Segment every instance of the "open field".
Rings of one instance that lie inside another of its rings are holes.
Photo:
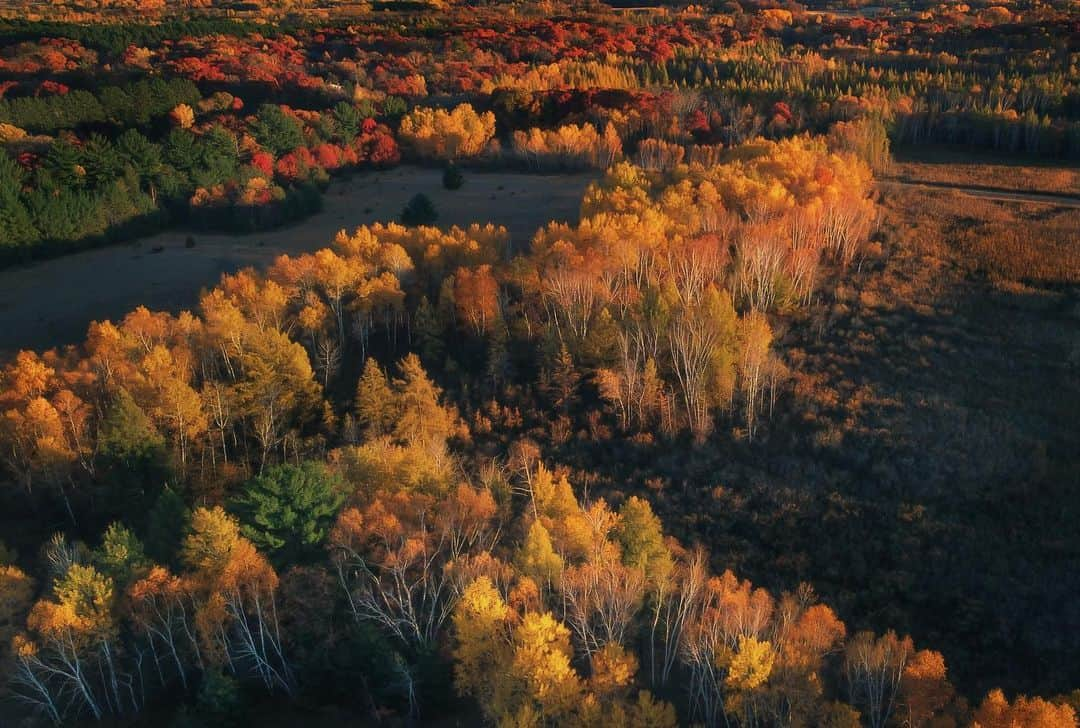
[[[26,348],[40,349],[80,342],[91,320],[118,319],[139,305],[175,312],[196,305],[200,290],[216,283],[222,274],[248,266],[266,266],[278,255],[309,252],[329,245],[337,230],[380,221],[394,221],[410,197],[421,192],[431,197],[439,212],[438,226],[491,222],[508,227],[515,247],[525,246],[536,230],[550,220],[577,221],[581,196],[594,175],[525,175],[517,173],[466,173],[466,185],[453,193],[441,186],[441,170],[406,166],[383,172],[361,174],[334,182],[324,197],[324,210],[298,224],[271,231],[240,235],[194,233],[196,247],[185,248],[186,231],[174,230],[143,239],[135,243],[95,250],[0,271],[0,353]]]
[[[685,453],[623,445],[568,448],[568,460],[612,473],[611,481],[592,486],[596,492],[620,492],[626,483],[648,483],[678,538],[709,544],[717,564],[733,564],[755,582],[774,586],[809,581],[854,629],[894,627],[942,650],[955,681],[976,694],[994,683],[1057,692],[1077,683],[1075,630],[1060,626],[1080,624],[1075,598],[1080,570],[1080,354],[1080,211],[977,199],[952,191],[894,187],[882,199],[881,251],[844,279],[779,333],[794,379],[789,405],[759,444],[729,443]],[[1060,669],[1036,674],[1016,666],[1026,664],[1058,665]]]
[[[1051,160],[1012,156],[983,151],[966,150],[942,145],[903,146],[895,151],[895,159],[888,176],[897,180],[1034,193],[1080,196],[1080,168]]]

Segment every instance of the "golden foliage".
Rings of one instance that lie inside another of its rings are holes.
[[[399,137],[421,157],[451,160],[477,156],[482,153],[495,134],[495,117],[491,112],[477,113],[470,104],[461,104],[450,111],[420,107],[415,108],[403,117],[399,129]]]

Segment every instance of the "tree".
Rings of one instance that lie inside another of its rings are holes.
[[[184,564],[191,570],[211,573],[220,572],[227,564],[230,556],[240,540],[239,523],[221,507],[217,506],[213,508],[199,507],[193,512],[187,534],[182,544],[181,556]]]
[[[772,339],[772,331],[764,315],[755,311],[750,313],[740,321],[739,334],[740,339],[738,369],[744,403],[744,421],[746,425],[748,436],[752,439],[755,432],[758,413],[763,405],[771,362],[770,350]]]
[[[899,690],[899,707],[907,725],[913,728],[920,728],[930,723],[936,713],[946,706],[952,699],[954,690],[946,678],[946,668],[944,658],[940,653],[930,650],[918,650],[911,658],[904,669]]]
[[[399,378],[395,378],[393,382],[396,403],[394,409],[396,419],[393,429],[393,435],[396,440],[415,445],[431,451],[441,451],[447,441],[459,428],[458,414],[452,406],[442,404],[442,390],[428,376],[416,354],[410,353],[398,363]]]
[[[523,716],[535,715],[542,721],[558,722],[569,718],[577,707],[584,689],[583,682],[570,663],[573,656],[569,630],[549,613],[530,612],[525,615],[514,633],[514,652],[510,666],[510,677],[521,685],[522,703],[507,716],[519,721]]]
[[[21,167],[5,153],[0,156],[0,242],[0,257],[4,255],[14,248],[19,248],[33,244],[38,238],[38,233],[34,226],[29,213],[22,198],[23,174]]]
[[[499,286],[490,265],[484,264],[474,269],[459,267],[454,275],[454,299],[457,309],[459,321],[468,322],[475,336],[481,336],[489,331],[492,326],[496,325],[500,315]]]
[[[736,347],[736,318],[731,298],[727,292],[710,287],[700,302],[682,308],[673,316],[668,331],[668,342],[675,372],[691,431],[701,440],[710,430],[712,425],[711,413],[713,408],[729,403],[733,388],[734,351]]]
[[[442,183],[444,188],[451,191],[460,189],[464,185],[465,179],[459,167],[451,162],[444,169],[442,179]]]
[[[164,487],[147,514],[145,540],[147,553],[159,563],[173,563],[177,561],[180,545],[190,525],[191,513],[181,495],[174,488]]]
[[[1068,703],[1055,704],[1038,697],[1030,698],[1020,695],[1010,704],[1000,689],[994,689],[989,692],[975,712],[972,728],[1012,728],[1019,725],[1025,728],[1057,728],[1077,725],[1077,714]]]
[[[360,131],[364,119],[357,107],[354,105],[345,101],[341,101],[333,108],[333,117],[338,129],[341,141],[345,142],[349,142],[353,141]]]
[[[726,686],[735,693],[752,691],[763,685],[771,673],[775,657],[773,646],[768,642],[759,640],[751,636],[739,637],[737,648],[727,665]]]
[[[189,129],[193,126],[195,119],[194,110],[188,104],[178,104],[170,113],[170,118],[173,124],[182,129]]]
[[[97,449],[98,466],[111,492],[110,498],[123,499],[129,503],[133,499],[143,502],[143,507],[149,507],[148,498],[155,495],[170,473],[169,458],[164,439],[152,421],[125,388],[119,388],[109,403],[98,430]]]
[[[492,522],[497,510],[494,501],[486,491],[479,493],[461,484],[456,490],[440,498],[417,492],[385,493],[363,508],[347,508],[340,514],[330,537],[332,559],[351,612],[358,622],[373,622],[413,654],[425,654],[436,642],[457,601],[456,575],[450,565],[491,548],[495,534]]]
[[[13,638],[23,623],[33,603],[34,591],[34,580],[16,566],[5,564],[0,566],[0,664],[6,664]]]
[[[267,329],[251,336],[238,358],[244,376],[234,387],[237,409],[260,448],[260,469],[265,466],[271,451],[279,445],[288,429],[301,427],[311,415],[319,398],[319,387],[315,380],[309,357],[303,347],[280,331]]]
[[[427,226],[434,225],[438,218],[438,212],[434,204],[428,196],[421,192],[412,197],[403,209],[400,218],[402,224],[408,226]]]
[[[561,575],[563,567],[563,559],[554,551],[550,535],[547,529],[537,520],[530,525],[525,539],[515,557],[515,564],[518,570],[541,584],[549,586],[557,583]]]
[[[396,419],[396,402],[385,373],[374,358],[369,357],[365,362],[362,374],[358,382],[356,396],[356,411],[358,420],[367,430],[369,436],[377,436],[389,434]]]
[[[261,550],[270,554],[279,564],[293,564],[312,560],[321,554],[323,545],[345,496],[341,484],[322,464],[310,461],[297,466],[287,464],[272,467],[245,483],[242,492],[233,499],[231,508],[241,522],[241,533]]]
[[[259,109],[252,127],[252,132],[255,138],[262,147],[270,151],[277,157],[302,146],[304,140],[301,126],[295,119],[284,111],[281,106],[274,104],[263,104]]]
[[[906,666],[914,651],[910,638],[899,639],[894,632],[890,631],[877,639],[870,631],[857,633],[848,646],[845,654],[844,669],[852,704],[859,707],[871,728],[884,728],[891,717]]]
[[[292,671],[284,655],[275,595],[279,582],[277,574],[249,540],[241,536],[238,522],[220,507],[196,509],[192,515],[190,528],[182,546],[182,560],[191,572],[192,599],[196,607],[194,619],[201,658],[212,666],[241,665],[262,681],[267,689],[279,689],[289,694],[293,688]]]
[[[488,576],[480,576],[466,587],[454,611],[453,618],[455,645],[453,652],[455,660],[454,670],[455,688],[460,695],[474,697],[490,720],[497,720],[506,709],[506,704],[510,698],[505,683],[505,677],[497,674],[498,667],[507,664],[511,650],[510,623],[510,609]]]
[[[666,579],[673,566],[671,551],[664,542],[662,525],[659,519],[654,513],[648,501],[632,495],[619,510],[619,518],[614,528],[613,534],[621,548],[622,560],[626,565],[641,569],[645,573],[652,584],[657,584]]]
[[[100,547],[95,551],[94,560],[96,567],[116,584],[124,588],[149,568],[149,562],[146,557],[143,545],[133,532],[120,523],[114,522],[106,528]]]
[[[883,120],[878,117],[865,117],[854,121],[838,121],[829,130],[828,141],[830,148],[843,152],[853,154],[869,165],[878,174],[887,173],[892,161],[888,131]]]
[[[477,156],[482,152],[495,133],[495,117],[490,111],[478,115],[470,104],[462,104],[450,111],[418,107],[403,116],[399,129],[399,137],[410,145],[417,154],[423,157],[451,160]]]
[[[99,721],[106,712],[121,712],[128,708],[138,709],[139,704],[132,687],[132,676],[123,672],[117,664],[117,625],[114,615],[114,582],[91,566],[75,563],[54,584],[55,601],[47,598],[37,601],[27,619],[28,634],[17,636],[14,643],[16,663],[13,685],[19,697],[59,724],[72,711],[75,715],[88,714]]]

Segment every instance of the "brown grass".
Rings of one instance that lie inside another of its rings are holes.
[[[1037,204],[1001,202],[980,199],[949,191],[907,190],[891,195],[887,203],[887,224],[917,252],[935,259],[947,260],[971,274],[983,275],[998,283],[1014,282],[1030,286],[1080,285],[1080,210]]]
[[[982,152],[973,152],[931,145],[924,147],[906,147],[897,151],[889,176],[903,181],[917,181],[975,187],[983,187],[1022,192],[1080,195],[1080,167],[1040,159],[1009,157]]]

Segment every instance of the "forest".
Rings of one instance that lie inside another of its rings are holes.
[[[209,230],[247,239],[271,228],[301,229],[345,179],[372,179],[399,165],[437,170],[450,197],[497,170],[531,181],[590,173],[576,220],[553,219],[525,240],[488,220],[440,226],[438,207],[419,190],[397,217],[363,225],[348,219],[317,247],[224,272],[187,307],[96,319],[80,341],[0,357],[0,725],[205,726],[287,725],[720,726],[727,728],[1071,728],[1080,709],[1080,494],[1080,12],[1068,2],[838,4],[753,1],[622,9],[594,3],[182,3],[101,1],[0,12],[0,262],[17,276],[51,259],[181,229],[191,250]],[[492,195],[490,206],[540,204]]]

